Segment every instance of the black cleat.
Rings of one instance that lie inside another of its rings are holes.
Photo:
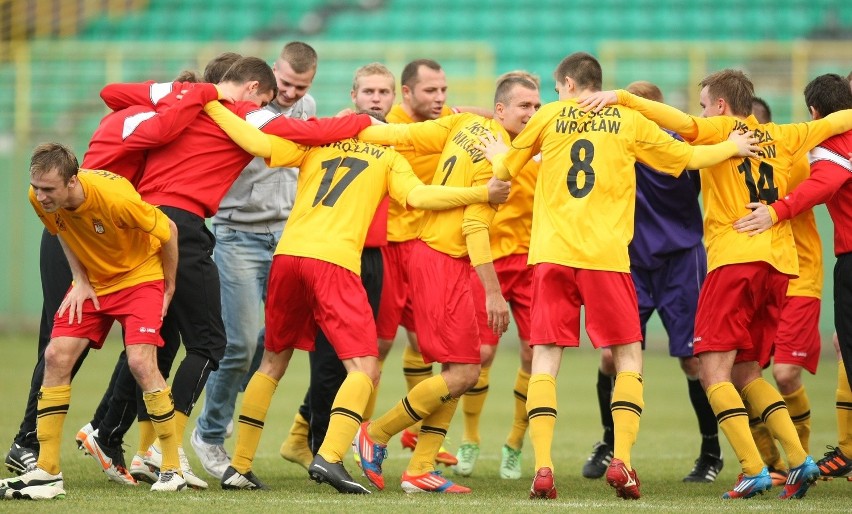
[[[582,468],[582,474],[585,478],[594,479],[601,478],[607,471],[613,457],[613,447],[602,441],[597,443],[593,447],[593,451]]]
[[[316,454],[308,469],[310,478],[319,483],[328,483],[340,493],[349,494],[372,494],[369,490],[354,480],[344,467],[342,462],[330,463],[321,456]]]
[[[223,475],[221,481],[221,487],[225,490],[266,490],[267,488],[251,470],[245,474],[239,473],[233,466],[228,466]]]
[[[692,483],[713,483],[723,468],[723,458],[708,454],[701,454],[695,462],[694,467],[690,473],[683,478],[683,482]]]
[[[10,472],[20,475],[29,471],[35,468],[38,458],[38,452],[34,449],[22,446],[15,442],[13,442],[5,459],[5,465]]]

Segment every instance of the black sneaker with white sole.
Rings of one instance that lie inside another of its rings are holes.
[[[38,452],[31,448],[21,445],[16,442],[13,442],[5,459],[5,465],[10,472],[20,475],[34,468],[35,468],[38,458]]]
[[[353,479],[343,466],[342,462],[330,463],[321,456],[316,455],[310,465],[308,471],[310,478],[319,483],[328,483],[340,493],[349,494],[372,494],[369,490]]]
[[[582,469],[582,474],[584,478],[595,479],[602,477],[607,471],[613,457],[613,448],[605,442],[601,441],[594,444],[592,453],[587,460]]]
[[[265,490],[267,488],[251,470],[244,474],[238,472],[233,466],[228,466],[221,479],[221,487],[225,490]]]
[[[683,478],[683,482],[694,483],[713,483],[723,468],[723,458],[708,454],[701,454],[695,462],[694,467],[690,473]]]

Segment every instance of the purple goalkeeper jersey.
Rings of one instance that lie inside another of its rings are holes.
[[[635,228],[633,239],[629,246],[630,265],[644,269],[655,269],[661,266],[668,254],[688,249],[702,243],[703,232],[701,211],[698,200],[700,189],[700,180],[698,171],[691,170],[683,172],[678,178],[658,172],[638,161],[635,166],[636,172],[636,184]]]

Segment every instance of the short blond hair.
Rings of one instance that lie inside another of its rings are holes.
[[[280,54],[279,59],[287,62],[295,73],[301,74],[316,69],[318,59],[316,51],[309,45],[303,42],[293,41],[284,46]]]
[[[637,96],[658,102],[663,102],[663,93],[653,82],[649,82],[646,80],[638,80],[635,82],[630,82],[625,89]]]
[[[352,91],[357,91],[359,79],[363,77],[377,75],[386,77],[391,79],[392,85],[392,89],[395,89],[395,78],[391,71],[384,65],[378,62],[373,62],[358,68],[355,72],[353,79]]]
[[[540,90],[541,84],[539,76],[535,74],[528,72],[525,70],[511,70],[513,71],[506,72],[500,75],[496,80],[496,87],[499,88],[501,84],[505,81],[510,78],[517,77],[523,78],[535,84],[536,88]]]

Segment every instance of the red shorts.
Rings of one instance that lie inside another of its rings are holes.
[[[801,366],[812,374],[816,374],[821,348],[821,340],[819,330],[819,322],[821,302],[819,298],[802,296],[787,296],[783,304],[776,334],[773,345],[766,345],[759,364],[763,367],[767,367],[772,359],[776,364],[791,364]]]
[[[322,329],[341,360],[366,356],[378,356],[375,325],[364,287],[359,277],[351,271],[338,265],[315,259],[278,254],[274,256],[270,272],[265,313],[266,336],[265,349],[276,353],[289,349],[296,348],[307,351],[313,351],[318,326]]]
[[[530,333],[530,320],[531,298],[533,268],[527,264],[528,254],[514,254],[495,260],[494,265],[504,299],[509,303],[518,332],[519,340],[524,341],[529,341]],[[487,345],[497,345],[499,338],[487,324],[487,313],[485,307],[485,291],[473,267],[471,273],[471,287],[477,312],[477,318],[481,343]]]
[[[393,340],[400,325],[413,332],[415,327],[411,304],[411,291],[409,279],[409,264],[411,251],[416,240],[401,242],[390,242],[381,248],[383,263],[383,278],[381,296],[376,325],[378,337],[384,340]]]
[[[467,258],[454,258],[433,249],[419,239],[411,252],[411,273],[412,303],[420,350],[425,362],[477,364],[481,362],[479,333],[471,286],[470,263]]]
[[[789,278],[764,261],[721,266],[708,274],[700,292],[695,324],[694,355],[710,351],[717,352],[737,351],[735,362],[760,361],[762,356],[775,337]]]
[[[551,344],[575,347],[580,345],[580,308],[585,305],[585,322],[586,330],[595,348],[638,342],[642,340],[635,288],[630,274],[610,271],[591,270],[548,263],[535,264],[533,274],[530,345]]]
[[[160,334],[164,287],[163,279],[139,284],[128,288],[98,297],[101,310],[95,310],[93,302],[87,300],[83,305],[82,322],[78,324],[75,319],[72,324],[68,324],[68,311],[61,317],[55,315],[51,338],[60,337],[72,337],[89,339],[91,348],[97,349],[101,348],[114,322],[118,321],[124,329],[124,345],[147,344],[162,347],[164,343]]]

